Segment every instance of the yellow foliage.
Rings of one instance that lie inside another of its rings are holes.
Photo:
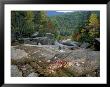
[[[97,28],[99,27],[99,21],[96,14],[94,13],[92,14],[91,15],[89,19],[89,23],[90,21],[89,25],[94,27]]]
[[[82,33],[86,30],[82,29],[81,32]]]

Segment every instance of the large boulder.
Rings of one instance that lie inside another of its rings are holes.
[[[41,43],[43,45],[52,45],[54,42],[54,40],[47,37],[35,37],[37,38],[33,38],[32,41],[35,42]]]
[[[73,44],[80,45],[80,43],[76,41],[70,40],[72,39],[66,39],[68,40],[63,40],[60,42],[65,43],[69,43],[75,45]]]
[[[80,47],[83,48],[87,48],[91,45],[89,43],[85,42],[83,43],[82,43]]]
[[[53,39],[54,35],[50,33],[46,33],[46,35],[44,36],[40,35],[39,32],[35,32],[35,34],[34,32],[30,38],[24,38],[22,39],[26,45],[27,44],[38,45],[38,43],[42,44],[43,45],[53,45],[54,43],[54,37]]]
[[[38,45],[38,43],[41,43],[43,45],[53,45],[54,44],[54,40],[49,38],[50,37],[36,37],[34,38],[23,38],[25,44],[27,44]]]
[[[55,45],[59,50],[64,49],[64,45],[57,41],[55,41]]]
[[[65,46],[63,47],[66,48],[71,49],[75,49],[79,48],[79,46],[78,42],[73,41],[69,40],[65,40],[60,43]]]

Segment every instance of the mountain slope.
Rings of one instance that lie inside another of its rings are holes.
[[[51,20],[56,26],[58,30],[61,35],[68,35],[72,34],[72,33],[80,28],[80,27],[85,26],[86,23],[87,25],[88,21],[89,16],[90,18],[91,13],[95,12],[98,16],[100,15],[99,11],[78,11],[76,12],[66,13],[61,15],[51,16],[49,17]]]

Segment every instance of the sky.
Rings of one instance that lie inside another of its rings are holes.
[[[66,13],[75,12],[73,11],[47,11],[47,15],[50,16],[60,15]]]

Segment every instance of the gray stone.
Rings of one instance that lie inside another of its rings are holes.
[[[40,61],[39,64],[42,65],[44,64],[45,66],[45,63],[49,63],[49,64],[55,61],[56,60],[64,60],[69,62],[69,72],[73,73],[75,77],[76,76],[80,77],[83,76],[90,77],[90,76],[94,77],[92,76],[100,76],[100,51],[93,51],[88,49],[84,49],[80,48],[82,49],[70,50],[69,49],[63,50],[66,52],[59,52],[58,48],[56,51],[55,47],[56,48],[55,44],[54,46],[50,45],[42,45],[42,47],[34,46],[30,45],[32,46],[25,46],[25,48],[29,48],[32,61],[31,59],[31,63],[33,60],[36,61],[36,60]],[[30,74],[34,72],[36,72],[36,68],[35,68],[31,65],[30,64],[30,63],[26,64],[23,64],[23,66],[21,65],[20,64],[21,68],[19,67],[20,70],[22,70],[22,76],[28,77],[27,76]],[[20,48],[24,49],[24,45]],[[48,62],[43,62],[42,64],[42,60]],[[43,71],[45,69],[41,67]],[[37,64],[35,63],[32,65]],[[49,62],[47,61],[50,60]],[[34,51],[31,51],[32,50]],[[20,60],[21,62],[21,59]],[[73,66],[70,66],[71,65]]]
[[[19,59],[20,59],[27,56],[28,55],[24,50],[13,48],[15,47],[11,46],[11,59],[16,59],[14,60]]]
[[[77,49],[79,46],[75,43],[70,42],[72,41],[67,41],[57,42],[56,40],[55,45],[56,45],[62,49]]]
[[[83,44],[79,47],[83,48],[87,48],[91,45],[88,43],[84,43],[86,42],[82,43]]]
[[[71,44],[76,44],[74,45],[80,46],[82,44],[80,42],[72,41],[71,40]]]
[[[31,37],[37,37],[39,33],[40,32],[37,32],[33,33]]]
[[[27,77],[38,77],[38,74],[33,72],[34,73],[30,73]]]
[[[92,77],[96,76],[94,77],[99,76],[100,76],[100,51],[92,51],[84,49],[80,49],[78,50],[74,50],[71,52],[67,52],[56,54],[54,58],[53,57],[52,61],[58,60],[62,60],[63,59],[69,61],[71,65],[69,68],[68,66],[68,70],[72,72],[70,73],[73,73],[75,77],[78,76],[78,77],[83,76],[89,75],[88,76],[88,77],[92,76]]]
[[[54,35],[50,33],[46,33],[46,35],[45,36],[51,39],[53,39]]]
[[[22,74],[24,78],[25,77],[27,76],[35,70],[31,69],[33,68],[28,64],[18,67],[22,70]]]
[[[38,43],[41,43],[43,45],[50,45],[54,44],[54,39],[47,37],[36,37],[34,38],[25,38],[23,39],[25,44],[27,44],[38,45]]]
[[[11,76],[14,77],[22,77],[22,73],[18,68],[16,65],[11,65]]]

